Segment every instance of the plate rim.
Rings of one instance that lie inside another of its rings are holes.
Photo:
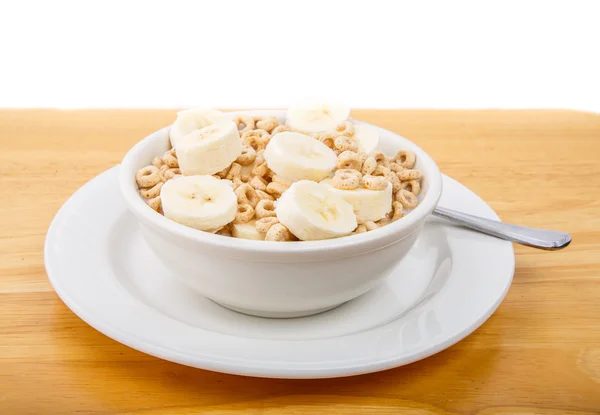
[[[71,195],[54,216],[47,233],[44,246],[44,262],[49,281],[53,289],[69,309],[90,326],[107,336],[129,347],[159,358],[188,366],[224,373],[249,376],[279,378],[326,378],[350,376],[376,372],[402,366],[431,356],[461,341],[476,330],[493,315],[504,299],[512,284],[515,266],[514,248],[509,241],[511,261],[507,283],[503,291],[492,305],[471,324],[444,340],[408,353],[403,353],[373,361],[373,359],[331,368],[319,369],[295,367],[291,369],[283,369],[277,366],[273,367],[257,364],[258,360],[250,360],[251,364],[247,364],[248,360],[233,359],[191,356],[176,350],[151,343],[133,333],[125,333],[121,329],[112,327],[86,311],[59,285],[50,260],[49,246],[59,220],[64,209],[78,194],[80,190],[103,177],[109,177],[112,173],[116,182],[118,174],[117,165],[94,177]],[[459,182],[443,174],[445,180],[450,180],[471,192],[498,218],[489,205],[473,192]],[[424,304],[420,304],[415,307],[411,307],[411,311],[420,308]],[[152,309],[149,305],[143,306]],[[236,337],[231,335],[223,336]]]

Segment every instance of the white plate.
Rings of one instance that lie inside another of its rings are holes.
[[[359,298],[320,315],[295,319],[266,319],[239,314],[224,308],[192,292],[172,278],[147,247],[140,235],[134,220],[122,201],[117,182],[118,166],[103,173],[78,190],[62,207],[51,224],[45,243],[45,262],[50,281],[58,294],[68,307],[91,326],[115,340],[146,353],[182,364],[215,371],[253,376],[291,378],[315,378],[345,376],[378,371],[410,363],[432,355],[456,343],[474,331],[496,310],[510,286],[514,269],[514,255],[511,243],[453,226],[434,218],[429,219],[414,247],[396,270],[382,285]],[[498,218],[489,206],[465,187],[448,177],[444,177],[444,191],[440,204],[492,219]],[[409,283],[397,276],[407,273],[415,276]]]

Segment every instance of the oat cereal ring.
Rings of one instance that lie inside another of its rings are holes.
[[[396,221],[396,220],[401,218],[404,216],[403,212],[403,208],[402,204],[398,201],[394,201],[392,204],[392,210],[391,221]]]
[[[280,183],[274,182],[272,182],[267,185],[266,192],[270,194],[275,196],[277,198],[281,196],[288,188],[289,187],[285,185]]]
[[[170,168],[168,165],[164,164],[159,168],[159,173],[161,180],[161,181],[165,182],[168,180],[165,178],[165,174]]]
[[[392,185],[392,192],[394,193],[401,189],[401,182],[395,173],[387,169],[388,170],[384,175],[384,176]]]
[[[354,234],[358,234],[362,233],[367,232],[367,230],[365,226],[361,224],[359,225],[358,225],[356,229],[351,233]]]
[[[353,136],[354,132],[354,126],[351,122],[347,121],[345,121],[341,123],[335,128],[338,133],[343,135],[349,137]]]
[[[404,208],[411,209],[417,207],[418,203],[418,198],[412,193],[404,189],[400,189],[395,195],[395,200],[401,203]]]
[[[377,167],[378,166],[377,162],[374,157],[367,157],[363,164],[362,169],[362,174],[365,175],[369,175],[373,173]]]
[[[235,162],[230,165],[227,175],[226,174],[225,179],[229,180],[240,179],[240,178],[242,167],[241,165]]]
[[[214,233],[220,235],[225,236],[232,237],[232,232],[230,224],[227,224],[219,230]]]
[[[391,223],[390,213],[389,215],[388,213],[386,216],[375,222],[375,223],[378,227],[382,227],[390,223]]]
[[[273,201],[276,199],[271,195],[262,190],[255,190],[256,193],[259,200],[269,200]]]
[[[274,135],[279,133],[282,132],[288,131],[287,127],[284,125],[280,125],[276,127],[271,131],[271,135]]]
[[[249,131],[254,129],[255,125],[253,117],[249,116],[240,115],[233,117],[233,120],[236,124],[239,130],[243,132]],[[240,129],[241,125],[245,126],[241,128]]]
[[[413,153],[409,151],[405,150],[402,150],[397,153],[396,158],[396,162],[403,166],[403,167],[407,169],[411,169],[414,167],[416,160],[416,155]]]
[[[362,174],[359,170],[351,169],[337,169],[335,172],[335,174],[341,174],[345,173],[354,175],[358,177],[360,179],[362,178]]]
[[[175,149],[171,149],[164,154],[162,158],[163,162],[169,167],[171,168],[175,168],[179,167],[178,161],[176,155]]]
[[[422,177],[420,171],[416,170],[407,169],[397,173],[399,179],[402,181],[418,180]]]
[[[256,206],[256,217],[259,219],[276,216],[275,209],[275,205],[273,200],[260,200]]]
[[[151,188],[144,189],[140,190],[140,195],[145,199],[152,199],[160,195],[160,191],[164,183],[159,181],[156,185]]]
[[[361,181],[363,186],[367,189],[372,190],[383,190],[387,188],[389,181],[384,177],[380,176],[364,175]]]
[[[216,176],[220,177],[221,179],[225,179],[229,171],[231,166],[229,166],[227,167],[221,171],[216,173]]]
[[[157,197],[147,200],[146,203],[154,210],[158,212],[161,207],[161,200],[160,196],[157,196]]]
[[[292,238],[290,231],[281,223],[277,223],[270,227],[265,236],[265,241],[290,241]]]
[[[260,150],[264,150],[270,139],[270,135],[266,130],[258,129],[244,132],[242,136],[242,140],[245,145],[251,147],[256,151]]]
[[[259,176],[255,176],[253,177],[252,177],[249,183],[252,187],[256,190],[266,191],[267,181],[263,178]]]
[[[157,155],[152,161],[152,165],[158,168],[160,168],[164,163],[163,161],[160,156],[159,158]]]
[[[377,164],[384,165],[382,166],[387,167],[389,163],[387,158],[383,153],[379,152],[378,152],[373,155],[373,156]]]
[[[266,162],[263,159],[262,163],[258,164],[256,161],[251,173],[256,176],[263,177],[267,176],[270,170],[269,169]]]
[[[361,170],[361,164],[360,157],[357,153],[350,151],[344,151],[338,156],[337,167],[340,169],[348,169]]]
[[[362,224],[366,229],[367,231],[371,231],[376,229],[380,226],[376,223],[372,221],[366,221]]]
[[[277,217],[268,217],[257,220],[256,224],[256,228],[258,232],[266,234],[270,228],[272,226],[279,223],[279,221]]]
[[[257,129],[261,129],[271,133],[272,130],[276,128],[279,124],[275,116],[266,116],[268,117],[256,116],[258,117],[254,117],[255,125]]]
[[[264,154],[265,149],[260,149],[256,151],[257,156],[256,157],[255,164],[259,164],[265,161],[263,156]]]
[[[335,149],[335,139],[332,137],[324,137],[317,139],[324,144],[329,148],[331,149]]]
[[[238,208],[235,219],[235,222],[240,223],[245,223],[251,220],[254,216],[255,212],[254,208],[250,205],[246,203],[238,205]]]
[[[239,178],[241,177],[236,177],[232,179],[232,183],[234,191],[238,188],[244,184],[246,184]]]
[[[405,189],[412,193],[416,196],[418,196],[420,192],[420,183],[416,180],[411,180],[409,181],[401,182],[401,189]]]
[[[391,171],[391,170],[381,164],[378,164],[376,168],[371,174],[371,175],[378,176],[384,176],[392,172]]]
[[[170,168],[163,172],[163,178],[166,180],[164,181],[172,179],[176,176],[179,175],[181,175],[181,172],[179,168]]]
[[[390,162],[389,164],[389,168],[392,172],[397,173],[404,170],[404,167],[403,167],[399,164],[396,162]]]
[[[255,161],[256,157],[256,150],[253,148],[249,146],[243,146],[241,155],[236,159],[236,162],[241,165],[244,166],[250,165]]]
[[[331,182],[334,187],[338,189],[345,190],[352,190],[358,188],[360,184],[360,177],[352,173],[348,173],[348,171],[356,171],[354,170],[343,169],[341,170],[337,170]]]
[[[250,184],[246,183],[242,183],[240,186],[235,189],[236,196],[239,204],[248,204],[254,208],[260,200],[257,195],[255,190]]]
[[[150,188],[156,185],[161,179],[159,173],[159,169],[154,166],[146,166],[139,170],[136,174],[136,181],[139,187],[144,188]]]
[[[252,176],[251,172],[246,171],[242,171],[240,178],[242,182],[247,183],[251,180],[253,176]]]
[[[358,152],[361,162],[361,164],[365,164],[364,163],[368,157],[368,155],[367,154],[359,150],[359,152]]]
[[[340,134],[335,131],[326,131],[328,132],[324,132],[310,133],[309,135],[318,140],[322,142],[327,139],[333,139],[337,138]]]
[[[337,150],[343,151],[347,151],[358,152],[358,145],[355,140],[349,137],[343,135],[338,137],[334,140],[334,145]]]

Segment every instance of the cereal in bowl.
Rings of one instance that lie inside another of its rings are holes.
[[[378,151],[378,130],[368,125],[352,123],[347,108],[333,106],[297,107],[289,108],[284,124],[273,115],[231,115],[214,110],[196,109],[180,111],[169,132],[171,148],[163,154],[157,154],[151,162],[138,171],[135,178],[140,195],[150,207],[171,220],[196,229],[228,237],[277,242],[323,240],[373,231],[404,217],[419,204],[422,176],[416,165],[416,157],[413,152],[401,149],[392,158]]]

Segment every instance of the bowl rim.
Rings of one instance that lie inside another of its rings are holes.
[[[124,156],[119,169],[119,184],[120,190],[129,208],[138,218],[160,230],[165,234],[184,239],[190,242],[240,252],[274,254],[280,253],[291,254],[333,250],[338,251],[363,246],[367,249],[378,249],[390,244],[390,239],[395,242],[403,239],[414,231],[413,228],[429,216],[437,205],[442,192],[442,176],[437,164],[427,153],[413,142],[395,132],[364,122],[350,118],[354,123],[370,126],[402,142],[402,148],[414,151],[422,167],[424,178],[430,182],[427,193],[419,205],[407,215],[396,221],[374,231],[319,241],[299,241],[282,243],[234,238],[210,233],[191,228],[168,219],[148,206],[139,195],[135,187],[135,171],[146,148],[159,134],[168,133],[170,125],[153,132],[135,144]],[[241,115],[274,115],[280,117],[285,115],[286,110],[263,110],[230,111],[225,113],[232,116]]]

